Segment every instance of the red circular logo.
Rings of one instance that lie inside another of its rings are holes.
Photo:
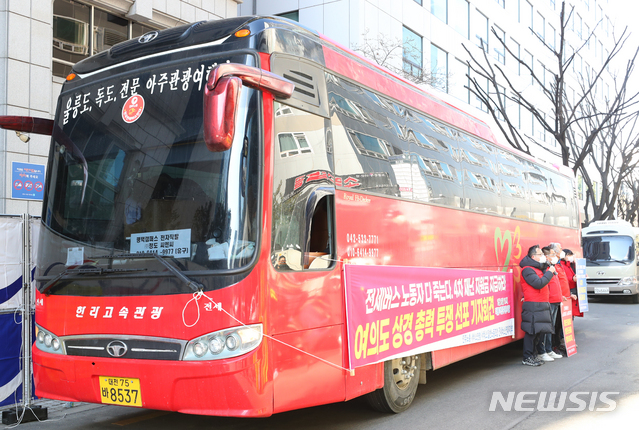
[[[142,115],[144,108],[144,100],[142,96],[136,94],[131,96],[125,103],[123,107],[122,114],[123,120],[127,123],[132,123],[136,121]]]

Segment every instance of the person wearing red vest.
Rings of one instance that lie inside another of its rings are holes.
[[[571,301],[570,282],[568,278],[568,274],[563,265],[564,259],[566,254],[562,248],[560,243],[552,243],[548,246],[553,249],[559,258],[559,262],[555,266],[561,289],[562,302],[566,300]],[[562,319],[561,316],[561,310],[559,310],[555,323],[555,334],[552,338],[552,347],[554,354],[550,354],[552,357],[557,358],[555,355],[567,356],[564,339]]]
[[[573,317],[576,316],[583,317],[583,312],[580,311],[579,306],[577,294],[577,287],[576,270],[574,260],[574,253],[568,249],[564,249],[565,258],[561,260],[562,267],[563,267],[567,276],[572,300],[572,313]]]
[[[550,313],[549,294],[548,284],[556,272],[555,268],[551,266],[546,271],[546,258],[537,244],[529,248],[527,255],[520,261],[521,273],[521,284],[523,296],[521,329],[525,332],[524,338],[523,357],[522,364],[532,366],[539,366],[545,362],[537,359],[534,352],[535,346],[542,334],[554,332]]]
[[[553,331],[542,336],[537,346],[538,358],[546,362],[553,361],[558,358],[562,358],[562,355],[555,353],[552,348],[552,344],[553,336],[556,332],[555,328],[558,313],[561,305],[562,297],[562,290],[558,271],[555,266],[560,262],[554,249],[549,246],[542,249],[547,261],[547,265],[552,267],[556,271],[548,284],[551,321],[553,327]]]

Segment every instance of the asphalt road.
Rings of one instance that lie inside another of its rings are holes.
[[[87,405],[75,408],[54,410],[48,421],[20,424],[19,429],[112,429],[120,427],[133,430],[186,429],[214,428],[219,429],[452,429],[637,429],[639,419],[639,305],[633,305],[628,298],[591,298],[590,312],[575,321],[577,354],[569,358],[563,358],[536,368],[521,365],[521,341],[428,373],[428,383],[419,387],[415,400],[407,411],[398,415],[386,415],[370,410],[362,399],[279,414],[269,418],[251,419],[206,417],[122,407]],[[554,404],[558,406],[563,392],[565,397],[564,407],[559,411],[539,411],[539,399],[545,391],[542,408],[553,394],[557,397]],[[511,411],[505,411],[498,402],[493,412],[489,410],[494,391],[507,400],[510,392],[513,399]],[[518,406],[532,410],[515,411],[518,397],[523,400]],[[611,393],[602,397],[601,392]]]

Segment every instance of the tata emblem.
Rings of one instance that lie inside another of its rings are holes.
[[[605,275],[605,272],[603,271],[599,271],[598,270],[597,275],[601,276]]]
[[[109,343],[106,348],[109,355],[110,355],[117,358],[121,357],[127,353],[128,349],[127,345],[123,342],[118,340],[116,340]]]
[[[147,43],[153,40],[158,36],[158,32],[156,31],[151,31],[153,32],[149,32],[139,37],[138,41],[140,42],[138,43]]]

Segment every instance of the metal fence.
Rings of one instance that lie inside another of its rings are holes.
[[[39,217],[25,216],[0,215],[0,408],[16,405],[28,407],[33,400],[33,382],[31,352],[34,324],[35,285],[33,279],[40,222]]]

